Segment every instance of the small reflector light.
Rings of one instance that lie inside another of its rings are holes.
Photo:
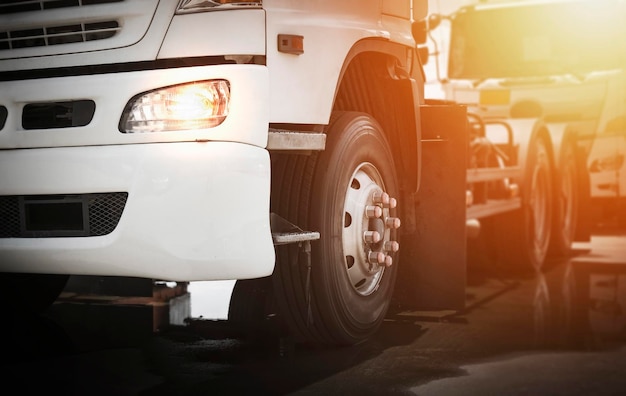
[[[283,34],[278,34],[278,51],[280,52],[299,55],[304,53],[303,42],[303,36]]]
[[[510,102],[510,90],[502,89],[494,89],[490,90],[486,89],[480,91],[480,95],[479,102],[482,105],[508,105]]]

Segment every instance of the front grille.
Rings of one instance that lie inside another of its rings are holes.
[[[121,29],[117,21],[103,21],[92,23],[81,23],[58,26],[45,26],[21,30],[10,30],[0,31],[0,50],[7,50],[25,48],[50,46],[55,45],[90,41],[106,39],[112,37]]]
[[[101,236],[111,233],[120,221],[129,193],[121,192],[110,193],[82,194],[70,195],[0,196],[0,238],[31,238],[64,237]]]
[[[94,22],[90,20],[89,22],[78,21],[74,23],[59,25],[53,25],[31,26],[27,29],[14,29],[0,30],[0,50],[6,50],[37,47],[41,47],[106,39],[114,36],[121,28],[117,20],[109,20]],[[79,7],[84,7],[99,4],[116,3],[124,0],[15,0],[0,2],[0,15],[19,13],[29,13],[62,8]]]
[[[84,6],[109,3],[120,2],[124,0],[15,0],[13,1],[4,1],[0,3],[0,15],[24,12],[40,11],[53,9]]]
[[[85,53],[92,54],[99,51],[127,48],[137,44],[147,37],[151,25],[161,4],[171,2],[159,0],[0,0],[0,60],[6,60],[14,66],[3,69],[19,71],[28,67],[40,69],[54,66],[51,62],[47,62],[45,57],[55,57],[61,55]],[[15,63],[19,58],[30,58],[33,62]],[[79,64],[92,63],[85,59],[78,59]],[[133,57],[140,59],[139,55]]]

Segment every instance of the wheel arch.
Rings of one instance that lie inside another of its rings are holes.
[[[334,111],[357,111],[370,114],[381,126],[391,146],[398,175],[402,175],[399,179],[401,190],[415,192],[419,184],[419,163],[421,151],[421,137],[419,105],[423,100],[423,71],[416,52],[413,48],[380,39],[365,39],[356,43],[347,55],[339,76],[332,109]]]

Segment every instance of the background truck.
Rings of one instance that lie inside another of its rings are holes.
[[[516,137],[498,145],[485,138],[489,122],[467,113],[465,105],[424,97],[424,67],[428,9],[426,0],[264,1],[55,0],[3,2],[0,6],[0,269],[10,297],[30,309],[43,310],[58,296],[70,275],[139,278],[178,282],[235,279],[228,319],[255,328],[272,317],[298,341],[331,344],[354,344],[370,337],[378,328],[390,309],[459,309],[464,307],[468,238],[483,234],[483,221],[500,230],[487,244],[505,264],[539,270],[550,251],[567,251],[575,221],[568,219],[563,230],[563,212],[572,217],[581,190],[565,182],[580,176],[575,136],[562,127],[562,139],[555,140],[544,119],[507,120],[498,125]]]
[[[431,31],[441,24],[431,36],[437,43],[431,43],[431,50],[439,53],[439,75],[444,98],[467,105],[469,111],[487,119],[516,119],[532,117],[543,118],[554,129],[562,125],[577,137],[577,149],[585,156],[590,177],[590,191],[595,222],[615,213],[624,218],[624,204],[626,200],[626,177],[624,157],[626,153],[626,87],[625,83],[626,59],[626,47],[621,44],[626,31],[626,4],[619,0],[596,1],[574,0],[512,1],[478,1],[459,8],[449,15],[440,15],[433,11],[430,17]]]

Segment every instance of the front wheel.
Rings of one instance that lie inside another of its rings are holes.
[[[24,309],[33,313],[38,314],[45,312],[55,301],[65,288],[66,284],[69,279],[69,275],[45,274],[15,273],[0,273],[0,282],[5,290],[6,296],[12,300],[19,309]]]
[[[320,232],[321,239],[312,243],[310,268],[307,266],[306,255],[297,247],[278,247],[277,263],[273,278],[274,294],[282,316],[297,339],[307,342],[334,344],[355,344],[370,337],[380,326],[389,306],[396,276],[397,229],[401,225],[396,213],[396,197],[399,191],[391,149],[378,123],[365,113],[342,112],[334,115],[328,128],[327,149],[315,156],[305,158],[292,156],[276,159],[273,211],[301,226]]]

